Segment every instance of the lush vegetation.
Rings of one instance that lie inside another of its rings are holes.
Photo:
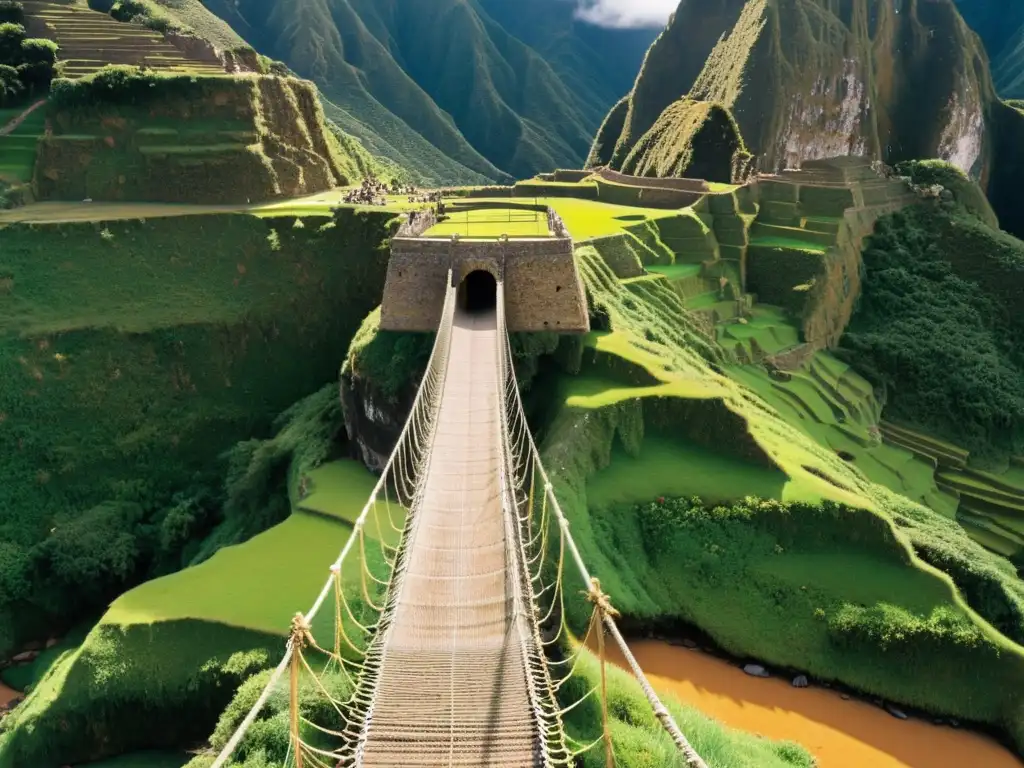
[[[975,187],[946,169],[917,164],[902,168],[922,184],[946,184],[954,199],[918,205],[881,220],[864,253],[866,276],[861,303],[842,345],[853,354],[858,367],[887,392],[890,418],[907,422],[961,444],[977,453],[999,456],[1024,451],[1024,351],[1019,343],[1024,326],[1017,310],[1024,287],[1024,244],[992,227],[994,219]]]
[[[198,564],[139,586],[117,599],[85,641],[51,661],[50,671],[32,683],[32,695],[3,726],[7,734],[0,736],[0,766],[64,764],[138,749],[169,748],[200,741],[241,682],[276,659],[294,611],[309,604],[325,580],[326,564],[335,558],[373,486],[373,476],[352,461],[333,462],[315,470],[338,444],[333,438],[342,427],[335,385],[330,385],[295,405],[281,419],[283,425],[272,439],[243,441],[234,448],[226,474],[225,520],[192,558]],[[349,601],[357,615],[364,611],[358,577],[353,575]],[[333,613],[327,609],[313,627],[318,637],[329,636]],[[374,572],[384,572],[376,546],[366,552]],[[123,723],[135,723],[135,710],[142,710],[150,726],[125,729]],[[231,517],[231,510],[243,507],[257,518],[243,522]],[[274,519],[281,508],[296,511],[276,526]],[[270,529],[245,541],[257,525]],[[174,728],[161,730],[161,719],[175,720]],[[218,551],[207,560],[204,550]]]
[[[644,626],[679,621],[698,625],[734,653],[836,679],[893,700],[1000,725],[1019,738],[1018,703],[1004,679],[1024,674],[1019,643],[1024,636],[1022,592],[1013,565],[975,544],[954,521],[876,487],[829,449],[796,432],[748,391],[725,386],[679,339],[668,317],[687,322],[657,281],[644,282],[644,295],[619,287],[597,257],[586,248],[579,250],[580,267],[596,309],[604,309],[612,332],[598,335],[593,368],[584,357],[582,376],[563,380],[557,416],[542,429],[546,464],[561,467],[556,487],[588,565],[597,572],[619,608]],[[699,491],[710,471],[726,472],[736,493],[770,493],[776,501],[724,500],[716,507],[670,497]],[[647,451],[672,451],[679,440],[719,453],[720,471],[697,462],[691,472],[667,471]],[[617,470],[623,452],[635,459]],[[664,503],[636,503],[664,494]],[[958,590],[931,565],[957,580]]]
[[[502,0],[470,4],[448,0],[432,4],[402,2],[391,8],[366,0],[313,4],[283,36],[274,19],[290,7],[284,0],[213,1],[205,4],[262,53],[284,62],[296,72],[317,82],[327,100],[326,113],[345,131],[361,139],[372,153],[391,159],[419,180],[437,183],[481,183],[522,178],[557,167],[580,167],[602,115],[630,86],[643,52],[655,34],[652,30],[612,32],[575,21],[573,4],[534,0],[511,7]],[[461,62],[474,61],[478,76],[467,80]],[[325,37],[344,40],[344,45],[321,45]]]
[[[51,40],[28,38],[23,24],[24,14],[21,4],[5,0],[0,7],[0,108],[21,104],[46,94],[52,81],[58,72],[57,55],[58,45]]]
[[[273,419],[301,396],[336,378],[340,354],[336,339],[351,337],[383,286],[388,215],[348,212],[296,229],[293,219],[263,219],[237,215],[4,229],[5,258],[0,281],[5,298],[0,314],[0,442],[5,481],[0,489],[0,506],[6,510],[0,531],[0,648],[9,649],[21,640],[47,635],[102,605],[140,579],[178,568],[201,554],[196,543],[219,524],[218,545],[254,534],[287,514],[286,503],[252,499],[281,481],[291,455],[323,450],[290,442],[294,429],[285,427],[275,443],[243,442],[228,455],[229,481],[225,487],[221,454],[241,440],[263,438],[274,428]],[[331,398],[285,416],[305,433],[322,424]],[[328,261],[316,257],[327,249],[338,257]],[[61,252],[59,263],[46,255]]]

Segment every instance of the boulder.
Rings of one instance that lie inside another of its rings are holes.
[[[748,675],[761,678],[766,678],[770,677],[768,671],[762,666],[755,664],[748,664],[743,667],[743,671]]]
[[[35,650],[27,650],[29,651],[24,651],[16,655],[11,660],[16,663],[26,663],[34,660],[39,656],[39,652]]]
[[[792,680],[792,686],[798,688],[805,688],[809,687],[809,682],[808,678],[804,675],[799,675]]]
[[[886,710],[894,717],[898,719],[905,720],[909,718],[906,713],[892,705],[887,705]]]

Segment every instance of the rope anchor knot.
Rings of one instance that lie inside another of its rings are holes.
[[[311,633],[311,627],[303,613],[296,613],[291,622],[290,635],[292,646],[296,651],[314,643]]]
[[[616,619],[620,614],[612,605],[610,596],[606,593],[602,591],[599,579],[596,577],[592,577],[590,583],[589,591],[585,593],[587,601],[593,604],[602,617],[609,616]]]

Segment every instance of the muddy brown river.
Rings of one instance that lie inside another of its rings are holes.
[[[21,694],[0,682],[0,709],[5,708],[13,699],[21,697]]]
[[[768,737],[796,741],[814,754],[821,768],[961,768],[968,765],[989,768],[1022,768],[1023,764],[1011,752],[993,740],[976,733],[915,719],[899,720],[878,707],[860,701],[843,699],[833,690],[813,687],[797,690],[787,680],[751,678],[739,668],[707,654],[655,641],[632,641],[630,647],[655,688],[676,697],[729,726]],[[621,656],[610,657],[621,664]],[[618,651],[609,645],[609,653]]]

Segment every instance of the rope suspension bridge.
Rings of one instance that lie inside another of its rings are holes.
[[[581,559],[530,432],[519,393],[505,321],[503,283],[497,280],[494,308],[472,313],[459,307],[450,271],[442,315],[427,368],[396,446],[311,610],[294,617],[286,650],[259,697],[212,764],[219,768],[244,760],[245,738],[272,696],[288,694],[288,768],[379,768],[396,767],[552,768],[581,765],[586,752],[603,749],[606,768],[615,764],[609,727],[604,652],[606,634],[617,644],[660,722],[678,749],[680,766],[706,768],[644,676],[617,628],[613,606]],[[601,699],[602,734],[591,743],[578,743],[567,733],[564,717],[592,697]],[[558,697],[589,647],[597,647],[601,680],[569,704]],[[587,637],[574,640],[565,624],[566,601],[577,594],[592,605]],[[566,565],[573,569],[585,592],[567,591]]]

